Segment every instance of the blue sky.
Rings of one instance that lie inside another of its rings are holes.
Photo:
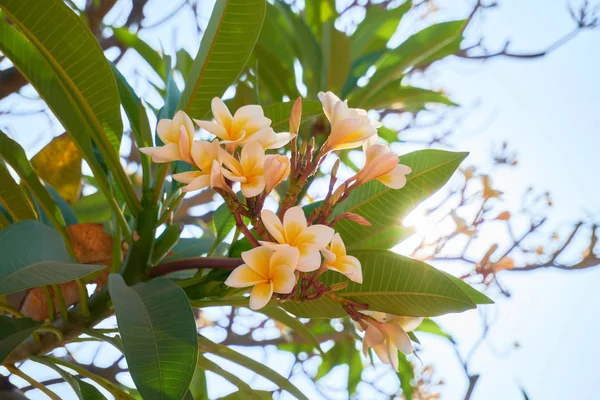
[[[588,215],[599,215],[600,160],[597,155],[600,144],[598,129],[600,106],[600,51],[600,32],[584,32],[574,40],[546,57],[536,60],[493,59],[485,63],[453,59],[435,66],[429,75],[434,87],[444,88],[455,101],[469,109],[453,143],[456,149],[471,151],[468,163],[481,164],[489,161],[490,146],[506,140],[518,153],[519,167],[495,176],[508,204],[517,205],[525,188],[531,184],[539,191],[550,190],[554,203],[549,224],[562,228]],[[497,304],[485,310],[496,320],[489,342],[473,358],[473,372],[482,372],[482,377],[472,398],[481,400],[522,399],[519,386],[525,387],[531,399],[593,399],[600,389],[595,366],[600,344],[596,339],[600,323],[594,316],[600,306],[600,269],[579,272],[539,271],[525,274],[505,273],[500,278],[513,295],[510,299],[495,297]],[[564,0],[500,0],[501,7],[489,12],[474,25],[470,35],[482,32],[491,46],[501,46],[505,38],[512,39],[511,51],[537,51],[573,28]],[[445,400],[462,399],[467,384],[450,347],[441,341],[423,336],[420,355],[425,364],[433,364],[445,383],[440,389]],[[194,55],[198,45],[185,31],[192,28],[189,16],[182,12],[166,26],[146,32],[144,37],[156,47],[162,46],[169,55],[177,42]],[[477,310],[467,313],[439,318],[439,322],[456,336],[466,350],[479,333],[480,325]],[[18,137],[32,155],[55,133],[44,129],[46,121],[39,118],[30,135]],[[441,20],[463,17],[467,12],[466,2],[457,0],[439,0]],[[146,76],[151,74],[136,56],[130,54],[123,60],[123,70],[131,72],[134,68]],[[159,19],[166,13],[156,0],[145,10],[148,15]],[[24,127],[14,120],[15,134]],[[513,349],[515,341],[521,343],[518,350]]]

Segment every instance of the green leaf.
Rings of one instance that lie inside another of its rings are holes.
[[[284,310],[276,306],[268,306],[261,309],[260,312],[270,318],[284,324],[303,337],[310,343],[323,355],[324,354],[317,339],[306,325],[293,316],[289,314]]]
[[[110,220],[112,215],[110,206],[106,198],[102,192],[96,192],[92,194],[81,198],[77,202],[73,204],[72,209],[80,223],[102,223]]]
[[[396,8],[392,9],[385,9],[382,7],[374,6],[366,8],[366,14],[364,19],[358,26],[356,30],[350,38],[352,60],[355,60],[367,53],[385,49],[387,44],[396,31],[401,19],[411,8],[412,2],[407,0],[403,4]]]
[[[0,161],[0,204],[8,213],[14,222],[25,220],[33,220],[37,219],[36,213],[30,201],[20,185],[17,184],[4,164]]]
[[[35,88],[76,143],[86,160],[97,180],[99,188],[103,191],[110,200],[111,209],[117,214],[121,214],[120,207],[114,199],[112,187],[92,145],[92,138],[95,143],[99,142],[92,127],[86,118],[91,113],[89,107],[83,110],[84,104],[73,98],[74,92],[64,85],[42,54],[40,50],[32,45],[27,39],[12,26],[2,19],[0,23],[0,49]],[[130,205],[133,209],[137,209],[139,203],[121,165],[115,150],[105,143],[108,153],[101,156],[106,160],[111,161],[111,169],[117,179],[119,187],[127,192]],[[113,111],[109,103],[104,105],[110,113],[105,118],[112,118]],[[120,125],[120,112],[117,98],[115,106]],[[96,99],[102,101],[110,100],[112,96]],[[58,0],[42,0],[41,4]],[[59,7],[63,7],[65,3],[60,2]],[[72,64],[81,67],[80,62]],[[63,27],[71,26],[64,23]],[[106,157],[112,155],[112,160]],[[104,137],[105,142],[109,140]],[[105,86],[110,87],[110,83]]]
[[[168,399],[179,400],[186,394],[194,373],[198,352],[195,319],[188,300],[183,290],[169,279],[161,277],[129,288],[120,275],[111,274],[109,278],[109,290],[114,306],[128,364],[133,381],[144,399]]]
[[[399,255],[388,251],[376,250],[357,250],[350,253],[361,261],[364,282],[360,284],[350,281],[339,273],[329,271],[323,274],[319,280],[328,286],[341,282],[348,282],[348,286],[336,293],[340,297],[368,305],[370,310],[379,311],[402,316],[429,317],[454,312],[460,312],[477,307],[470,297],[456,284],[456,280],[423,262]],[[286,310],[299,317],[316,318],[333,318],[347,315],[340,305],[327,298],[322,298],[316,301],[298,303],[289,301],[282,305]]]
[[[393,244],[386,240],[386,236],[398,238],[403,236],[404,232],[400,225],[403,218],[422,201],[440,189],[449,179],[468,153],[461,153],[430,149],[413,152],[400,157],[400,163],[407,165],[412,169],[412,173],[408,175],[406,186],[398,190],[391,189],[376,181],[372,181],[359,187],[353,191],[347,200],[334,209],[335,213],[350,212],[361,215],[370,222],[372,226],[362,226],[350,221],[343,220],[335,225],[335,230],[339,232],[349,250],[364,248],[371,246],[381,247],[380,243]]]
[[[447,339],[452,343],[456,343],[455,342],[451,335],[442,330],[440,326],[432,320],[428,318],[425,318],[416,330],[418,331],[427,333],[443,337]]]
[[[58,207],[65,221],[66,226],[74,225],[79,223],[78,219],[73,210],[67,201],[61,197],[59,193],[50,186],[46,186],[46,189]],[[38,214],[38,220],[52,227],[53,225],[51,221],[48,217],[46,213],[35,198],[33,198],[34,206]]]
[[[412,382],[415,377],[415,375],[413,367],[406,355],[401,352],[397,352],[398,360],[398,376],[400,380],[400,385],[402,389],[402,393],[406,400],[413,400],[414,388]]]
[[[351,63],[350,54],[350,40],[346,34],[335,29],[333,22],[326,24],[323,33],[323,55],[322,59],[324,72],[322,76],[327,78],[326,85],[321,85],[329,90],[337,93],[342,89],[350,72]]]
[[[262,390],[253,390],[251,398],[259,400],[270,400],[273,398],[273,394],[271,392]],[[226,396],[218,398],[221,400],[244,400],[248,399],[248,393],[241,391],[237,391]]]
[[[460,279],[459,279],[448,273],[444,272],[449,278],[453,279],[455,283],[464,293],[468,295],[475,304],[494,304],[494,301],[482,293],[477,290],[467,283]]]
[[[215,363],[204,356],[199,354],[198,361],[198,366],[209,371],[221,376],[233,384],[239,389],[239,393],[244,395],[243,399],[247,399],[260,400],[265,398],[258,394],[245,382],[239,378],[235,375],[225,370]]]
[[[223,203],[216,209],[213,215],[213,222],[215,230],[216,235],[214,243],[212,247],[214,248],[224,241],[227,235],[232,231],[236,224],[232,214],[229,210],[226,203]]]
[[[226,346],[213,342],[199,334],[199,338],[201,349],[245,367],[269,380],[277,385],[283,390],[287,391],[301,400],[308,400],[306,396],[295,386],[287,379],[274,370],[255,360],[237,352]]]
[[[13,350],[41,326],[42,325],[38,322],[28,318],[12,318],[4,315],[0,315],[0,365]]]
[[[77,378],[55,364],[50,359],[42,357],[32,357],[32,360],[36,362],[44,365],[52,369],[60,375],[66,383],[70,385],[79,400],[104,400],[106,399],[96,387]]]
[[[406,86],[401,86],[400,81],[394,81],[386,85],[381,90],[362,102],[362,106],[368,109],[378,109],[389,108],[409,111],[413,113],[426,109],[427,105],[432,103],[450,106],[458,106],[453,102],[443,93],[416,87]]]
[[[189,391],[192,396],[194,400],[209,400],[208,394],[206,374],[204,370],[200,364],[199,366],[199,360],[204,357],[199,355],[196,368],[191,382],[190,384]]]
[[[67,251],[61,236],[53,229],[40,222],[28,220],[11,225],[0,232],[0,253],[3,257],[0,261],[0,295],[36,287],[67,282],[83,278],[106,267],[100,265],[86,265],[74,263]]]
[[[289,119],[291,110],[295,100],[286,102],[272,104],[263,108],[265,116],[272,121],[271,126],[277,131],[289,131]],[[302,123],[305,123],[323,114],[322,105],[319,101],[303,100],[302,105]]]
[[[7,136],[4,132],[0,131],[0,158],[3,158],[14,170],[19,175],[21,182],[29,189],[56,229],[66,237],[66,232],[64,228],[65,222],[60,210],[37,176],[23,149],[18,143]]]
[[[154,265],[158,264],[174,247],[178,243],[180,236],[180,234],[183,228],[182,224],[177,223],[177,224],[168,225],[166,228],[156,240],[152,253],[151,263]]]
[[[136,33],[129,31],[129,29],[125,27],[121,27],[117,28],[112,28],[115,37],[129,48],[134,49],[153,69],[160,77],[164,79],[166,75],[165,72],[165,66],[162,58],[159,53],[139,37]]]
[[[181,238],[175,246],[171,250],[168,256],[162,262],[169,262],[189,258],[199,257],[207,253],[213,243],[213,238],[202,237],[200,238]]]
[[[184,49],[179,49],[176,54],[176,69],[180,71],[183,76],[187,76],[190,70],[193,63],[193,59],[188,52]]]
[[[468,20],[459,20],[432,25],[413,35],[395,49],[385,52],[376,63],[377,70],[370,80],[368,84],[359,90],[354,91],[350,99],[356,106],[361,106],[372,95],[377,92],[388,83],[402,78],[408,70],[425,65],[448,55],[448,46],[454,44],[457,40],[462,38],[462,32]]]
[[[243,70],[257,41],[266,12],[266,0],[217,0],[208,25],[203,35],[198,53],[186,79],[186,86],[178,108],[184,110],[193,118],[203,118],[209,113],[212,97],[221,96],[229,86],[233,84]]]

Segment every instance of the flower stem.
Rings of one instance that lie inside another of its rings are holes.
[[[50,390],[44,385],[23,372],[19,369],[12,365],[7,365],[5,366],[10,373],[15,375],[29,383],[33,387],[39,390],[51,399],[54,400],[61,400],[61,398],[55,393]]]
[[[56,298],[59,305],[61,318],[65,321],[68,321],[68,313],[66,304],[60,287],[58,284],[53,284],[52,287],[55,298]]]
[[[80,307],[80,312],[83,317],[87,319],[90,317],[90,314],[88,306],[88,295],[86,286],[82,279],[77,279],[76,281],[78,290]]]

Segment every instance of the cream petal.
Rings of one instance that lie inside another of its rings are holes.
[[[328,249],[338,257],[345,256],[346,254],[346,249],[344,244],[339,233],[334,233],[332,240],[331,238],[331,243]]]
[[[290,247],[289,245],[285,244],[281,244],[272,242],[264,241],[259,241],[259,245],[260,243],[262,247],[263,246],[274,251],[284,248],[286,248]]]
[[[221,189],[232,193],[231,189],[226,183],[223,178],[221,165],[215,160],[213,163],[210,174],[210,186],[213,188]]]
[[[398,366],[399,362],[398,357],[398,348],[393,345],[392,343],[388,342],[387,342],[385,347],[388,354],[389,359],[391,362],[392,368],[396,371],[398,371]]]
[[[232,173],[233,175],[238,176],[242,176],[244,171],[243,170],[242,166],[239,161],[235,159],[232,155],[226,152],[222,152],[221,156],[222,158],[223,165],[229,169]]]
[[[265,140],[261,140],[261,145],[266,149],[278,149],[284,146],[290,142],[297,135],[287,132],[275,134],[273,131],[273,134]]]
[[[285,233],[286,243],[290,244],[294,243],[295,238],[300,234],[307,228],[307,220],[303,210],[300,206],[294,206],[287,210],[284,215],[283,222],[284,231]]]
[[[380,344],[380,345],[372,347],[377,356],[381,361],[383,363],[387,364],[391,364],[391,360],[390,359],[388,350],[385,344]]]
[[[172,178],[178,182],[188,184],[190,183],[201,176],[204,175],[201,171],[189,171],[187,172],[180,173],[174,174],[173,173]]]
[[[275,133],[273,129],[269,127],[264,128],[260,129],[251,135],[246,138],[245,142],[258,141],[264,149],[267,149],[267,145],[274,139]]]
[[[318,97],[322,104],[326,116],[331,122],[332,118],[331,117],[333,113],[333,108],[335,104],[341,101],[336,95],[329,91],[325,93],[323,92],[318,92]]]
[[[335,232],[333,228],[323,225],[318,224],[316,225],[312,225],[306,228],[298,235],[296,237],[293,243],[296,246],[301,244],[306,243],[314,245],[319,249],[325,248],[332,240]],[[286,228],[286,234],[287,232],[287,226]],[[284,223],[285,226],[285,220]]]
[[[255,285],[251,293],[250,298],[249,305],[252,310],[257,310],[262,308],[267,305],[271,298],[273,293],[273,285],[272,281],[267,283],[260,283]]]
[[[198,120],[194,119],[194,122],[201,128],[218,137],[223,140],[229,140],[230,138],[228,131],[222,126],[220,124],[209,121]]]
[[[333,264],[336,260],[336,255],[332,252],[325,248],[320,250],[323,257],[325,261],[325,264],[329,267],[330,266],[334,267],[334,264]]]
[[[401,326],[405,332],[410,332],[416,330],[420,326],[424,319],[423,317],[412,317],[398,316],[393,317],[393,322]]]
[[[392,189],[400,189],[405,186],[407,182],[407,178],[404,172],[402,172],[406,170],[404,169],[399,165],[395,168],[389,173],[381,176],[376,179],[386,186]]]
[[[406,332],[398,325],[391,323],[386,323],[382,325],[387,338],[390,342],[392,344],[401,351],[406,354],[411,354],[414,350],[410,339]]]
[[[366,154],[370,146],[371,147],[373,145],[379,144],[379,137],[377,133],[375,133],[375,134],[369,137],[363,144],[363,152]]]
[[[296,284],[296,278],[293,269],[285,265],[278,265],[271,269],[270,279],[273,285],[273,291],[277,293],[286,294],[290,293],[293,289]]]
[[[258,141],[253,141],[246,144],[242,149],[240,158],[242,167],[244,174],[252,174],[263,173],[264,169],[264,157],[265,159],[264,150]]]
[[[244,262],[257,273],[268,280],[270,268],[270,260],[274,252],[274,251],[263,246],[259,246],[248,251],[242,252],[241,256]]]
[[[343,257],[338,257],[336,261],[330,269],[336,270],[346,276],[353,281],[358,283],[362,283],[362,271],[360,261],[356,257],[350,256],[341,256]]]
[[[235,174],[228,170],[224,168],[221,171],[224,176],[228,179],[235,182],[246,182],[247,180],[244,176],[240,176]]]
[[[163,143],[167,144],[172,143],[177,143],[179,139],[179,129],[173,129],[174,127],[173,121],[170,119],[162,119],[158,122],[156,130],[157,134]]]
[[[179,150],[182,160],[190,164],[194,164],[191,156],[191,151],[193,136],[191,141],[188,135],[184,126],[181,126],[179,130],[180,131]]]
[[[241,187],[241,191],[245,198],[250,198],[255,197],[264,191],[265,185],[264,176],[252,176],[254,177],[247,178],[245,182],[242,182]]]
[[[181,159],[178,144],[170,143],[160,147],[148,147],[140,148],[140,152],[145,154],[151,156],[153,162],[158,163],[162,163],[176,161]]]
[[[211,100],[211,109],[216,122],[220,125],[226,130],[229,130],[231,127],[233,118],[228,108],[220,98],[216,97]]]
[[[283,245],[277,249],[271,258],[270,263],[271,270],[277,266],[281,266],[282,265],[293,270],[295,269],[298,263],[300,255],[299,251],[297,248],[287,245]]]
[[[381,330],[371,323],[369,321],[367,328],[365,332],[364,339],[369,347],[374,347],[383,344],[385,340],[385,338]]]
[[[206,174],[204,174],[195,179],[187,185],[182,188],[182,192],[186,193],[206,188],[206,187],[210,186],[210,175]]]
[[[285,239],[283,226],[280,220],[274,212],[270,210],[262,210],[261,215],[261,219],[266,228],[269,233],[277,242],[281,243],[285,243]]]
[[[290,161],[288,157],[284,155],[266,155],[264,163],[265,191],[268,194],[280,183],[288,177],[290,172]]]
[[[321,264],[321,257],[319,249],[316,246],[308,244],[304,244],[297,247],[300,252],[300,259],[298,263],[297,270],[304,272],[309,272],[317,270]]]
[[[246,264],[243,264],[238,267],[234,269],[224,283],[228,286],[238,288],[242,288],[251,286],[269,281],[264,277],[260,275],[253,270]]]
[[[192,120],[184,111],[180,110],[175,113],[173,120],[173,124],[175,128],[179,130],[182,127],[184,127],[190,143],[193,141],[194,135],[194,126]]]

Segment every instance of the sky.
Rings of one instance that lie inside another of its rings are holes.
[[[550,224],[560,229],[588,215],[599,217],[600,160],[596,153],[600,147],[599,122],[600,94],[600,31],[584,33],[544,58],[534,60],[496,59],[485,62],[450,59],[433,67],[428,76],[434,87],[444,88],[453,100],[465,108],[465,116],[451,145],[458,150],[471,152],[467,164],[489,163],[491,146],[506,141],[518,153],[519,166],[495,175],[495,181],[509,205],[517,206],[525,188],[532,185],[539,191],[551,191],[553,200]],[[553,270],[518,273],[504,272],[500,278],[513,295],[510,299],[491,293],[497,303],[485,309],[495,321],[489,340],[473,358],[472,369],[482,375],[472,398],[478,400],[522,399],[521,387],[525,389],[531,399],[593,399],[600,390],[596,367],[600,344],[596,339],[600,323],[595,315],[600,306],[600,268],[570,273]],[[511,50],[517,52],[538,51],[573,28],[564,0],[499,0],[501,6],[480,19],[467,33],[471,38],[483,34],[491,48],[502,46],[506,37],[511,39]],[[419,354],[425,365],[432,364],[444,383],[439,389],[443,399],[456,400],[463,398],[467,383],[450,346],[439,340],[423,335]],[[176,47],[183,46],[194,55],[198,45],[185,30],[192,28],[189,15],[182,11],[165,26],[148,31],[142,36],[157,48],[162,47],[168,55]],[[478,310],[441,317],[436,320],[456,337],[465,352],[481,332]],[[49,133],[45,118],[35,117],[27,134],[17,137],[31,156],[61,129]],[[441,21],[466,16],[468,2],[460,0],[437,0],[442,10],[436,18]],[[151,75],[136,55],[127,54],[122,63],[123,71]],[[145,10],[150,19],[158,20],[168,12],[155,0]],[[217,379],[211,393],[220,394],[229,387]],[[18,134],[23,123],[6,119]],[[435,265],[452,272],[453,265]],[[286,361],[270,357],[271,364]],[[213,2],[206,2],[206,16]],[[119,21],[118,12],[109,17]],[[398,32],[399,39],[410,32]],[[140,96],[147,95],[141,87]]]

